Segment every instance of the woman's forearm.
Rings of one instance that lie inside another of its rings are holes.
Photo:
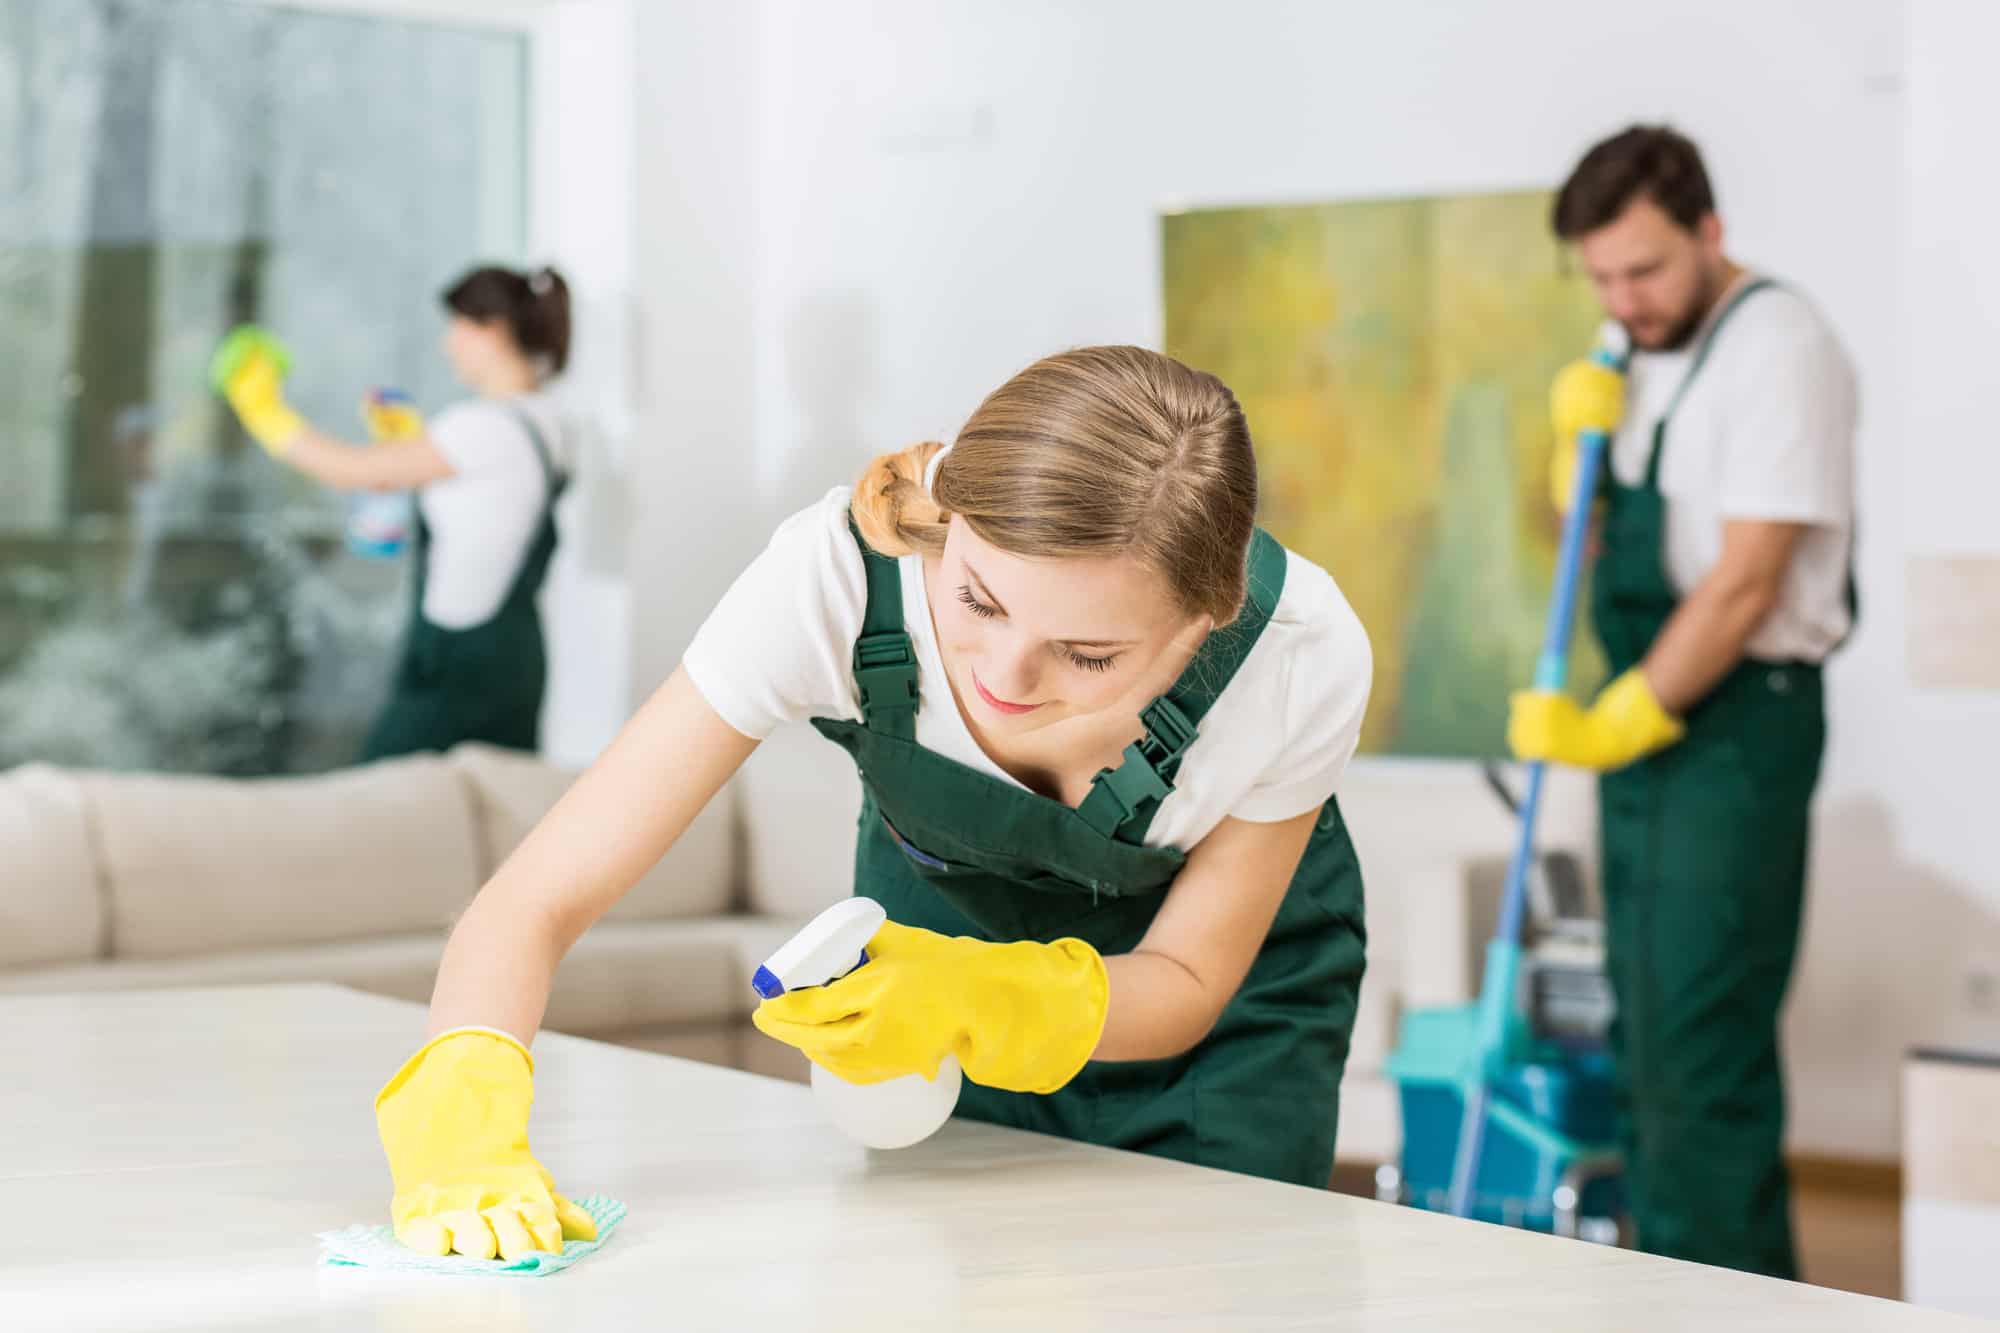
[[[403,440],[363,446],[347,443],[309,426],[284,444],[278,454],[281,460],[327,486],[342,490],[394,491],[426,485],[454,475],[451,464],[429,439]]]
[[[1129,1061],[1170,1058],[1194,1047],[1208,1034],[1229,996],[1213,996],[1184,964],[1164,954],[1135,952],[1104,958],[1110,993],[1104,1027],[1092,1059],[1108,1061]]]
[[[1093,1060],[1122,1061],[1168,1058],[1184,1053],[1204,1040],[1239,987],[1263,943],[1298,866],[1319,814],[1317,809],[1275,824],[1226,819],[1195,848],[1145,937],[1132,952],[1105,958],[1109,995],[1104,1025]]]
[[[427,1035],[467,1026],[495,1027],[529,1043],[540,1026],[556,969],[569,943],[561,939],[552,922],[539,918],[530,905],[510,901],[510,895],[490,889],[481,893],[454,928],[446,946],[433,993]]]

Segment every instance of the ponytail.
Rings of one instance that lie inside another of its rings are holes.
[[[927,442],[875,457],[855,484],[849,509],[864,540],[875,551],[885,556],[898,557],[918,551],[933,555],[943,549],[949,516],[924,488],[926,466],[944,446],[936,442]]]

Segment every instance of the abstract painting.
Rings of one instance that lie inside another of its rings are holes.
[[[1375,652],[1375,682],[1362,750],[1433,758],[1502,755],[1507,695],[1530,680],[1541,640],[1560,530],[1545,480],[1553,440],[1546,409],[1549,380],[1564,363],[1586,352],[1602,317],[1588,284],[1550,235],[1548,194],[1521,192],[1294,206],[1223,208],[1174,213],[1162,219],[1166,352],[1227,382],[1246,411],[1259,459],[1262,524],[1287,545],[1331,571],[1366,626]],[[1570,669],[1579,694],[1603,680],[1602,656],[1581,622]]]

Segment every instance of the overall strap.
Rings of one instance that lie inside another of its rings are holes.
[[[544,478],[549,504],[553,505],[561,496],[569,483],[569,476],[557,467],[545,436],[531,414],[514,401],[502,401],[500,405],[519,423],[528,436]]]
[[[897,739],[914,740],[918,697],[916,660],[911,640],[905,628],[898,562],[873,550],[861,535],[851,515],[847,523],[863,558],[866,581],[866,603],[862,628],[853,649],[852,666],[864,722],[869,730]]]
[[[1668,423],[1699,374],[1724,325],[1748,297],[1763,289],[1774,288],[1777,284],[1768,278],[1758,277],[1742,285],[1731,297],[1712,322],[1697,346],[1692,361],[1665,410],[1655,425],[1643,485],[1646,490],[1657,490],[1661,456]]]
[[[1140,713],[1146,735],[1126,749],[1119,766],[1100,771],[1077,812],[1097,833],[1131,842],[1141,841],[1161,802],[1172,792],[1182,757],[1198,733],[1199,724],[1235,676],[1273,614],[1283,588],[1287,559],[1284,547],[1261,528],[1254,533],[1247,568],[1249,597],[1235,622],[1212,633],[1171,690]]]

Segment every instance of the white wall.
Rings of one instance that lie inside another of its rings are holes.
[[[623,724],[632,687],[625,646],[631,639],[628,486],[636,421],[635,332],[638,251],[635,22],[634,0],[570,0],[537,14],[531,73],[532,122],[530,232],[538,259],[558,266],[572,287],[574,356],[559,386],[567,418],[579,429],[578,474],[558,513],[562,538],[543,599],[550,650],[550,689],[544,706],[543,749],[557,762],[574,765],[589,761]]]
[[[639,290],[638,399],[641,427],[632,467],[633,688],[635,701],[649,694],[675,668],[691,634],[733,576],[769,535],[752,488],[759,407],[754,388],[754,287],[757,259],[756,148],[759,6],[688,0],[646,0],[640,8],[634,43],[641,70],[638,135]]]
[[[2000,1044],[2000,786],[1990,758],[2000,746],[2000,695],[1918,689],[1908,671],[1907,590],[1910,562],[1941,554],[2000,556],[2000,526],[1985,503],[2000,479],[1982,401],[1992,381],[1987,351],[2000,310],[2000,257],[1993,252],[1992,221],[2000,193],[1987,170],[2000,97],[1983,56],[2000,40],[2000,10],[1978,0],[1914,0],[1888,7],[1902,22],[1893,39],[1898,138],[1886,177],[1872,164],[1862,190],[1893,210],[1890,236],[1871,235],[1846,260],[1852,269],[1880,269],[1892,297],[1870,339],[1858,342],[1868,420],[1860,471],[1863,630],[1831,671],[1829,764],[1817,813],[1811,916],[1789,1029],[1799,1141],[1818,1150],[1890,1155],[1898,1145],[1897,1059],[1913,1043],[1967,1038]],[[2000,605],[1982,613],[2000,626]]]
[[[1670,118],[1707,150],[1735,254],[1798,283],[1829,312],[1862,368],[1867,409],[1862,464],[1864,631],[1832,672],[1833,729],[1806,957],[1791,1025],[1796,1144],[1805,1150],[1889,1154],[1895,1150],[1895,1059],[1904,1043],[1959,1014],[1964,971],[2000,911],[2000,872],[1975,805],[1997,806],[1975,760],[2000,746],[2000,711],[1991,699],[1922,696],[1905,685],[1898,606],[1906,553],[1919,542],[1993,543],[1996,527],[1963,487],[1968,468],[2000,469],[1972,411],[1984,315],[1963,312],[1965,265],[1996,281],[1985,219],[1943,170],[1980,160],[1994,110],[1973,29],[1993,19],[1976,0],[1909,22],[1894,0],[1694,0],[1643,9],[1584,0],[1428,3],[1022,3],[767,0],[694,23],[677,4],[643,27],[642,62],[656,73],[641,116],[642,283],[648,316],[652,471],[641,473],[641,569],[635,603],[639,689],[665,672],[733,564],[778,516],[849,476],[873,451],[950,433],[984,393],[1030,359],[1065,345],[1114,340],[1159,343],[1158,213],[1167,206],[1388,196],[1554,184],[1588,142],[1637,118]],[[1913,415],[1903,390],[1906,348],[1926,406]],[[1960,241],[1943,254],[1908,239],[1940,227]],[[694,551],[716,559],[684,576],[672,561]],[[1948,532],[1932,523],[1940,504],[1957,514]]]

